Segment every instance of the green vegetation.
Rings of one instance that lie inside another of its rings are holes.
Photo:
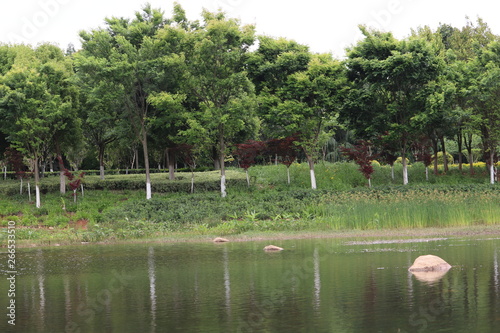
[[[166,173],[153,175],[153,189],[161,189],[151,200],[144,200],[141,189],[145,178],[136,175],[114,175],[101,182],[98,176],[89,177],[84,186],[98,188],[97,183],[105,190],[87,189],[83,198],[80,194],[75,205],[70,194],[62,196],[58,192],[56,177],[43,179],[42,188],[53,189],[43,196],[45,204],[40,210],[27,200],[27,195],[11,194],[0,199],[0,223],[5,227],[8,221],[17,221],[17,239],[37,243],[109,241],[169,237],[173,236],[206,237],[268,231],[307,232],[409,228],[453,227],[496,224],[500,222],[500,187],[488,184],[486,166],[476,167],[477,177],[465,176],[453,167],[447,174],[430,175],[429,183],[425,181],[424,165],[416,163],[408,168],[414,186],[406,186],[391,180],[390,167],[375,165],[372,190],[365,186],[366,181],[354,163],[321,163],[316,166],[319,190],[306,189],[309,181],[308,164],[294,164],[290,167],[291,184],[287,185],[286,166],[257,166],[250,169],[252,185],[247,186],[244,172],[230,169],[227,174],[229,185],[227,198],[222,198],[218,193],[218,176],[216,172],[195,173],[195,193],[190,195],[190,175],[178,172],[176,181],[168,181]],[[0,180],[0,191],[19,190],[19,182]],[[402,174],[402,166],[398,165],[395,172]],[[5,238],[5,229],[1,230],[0,239]]]

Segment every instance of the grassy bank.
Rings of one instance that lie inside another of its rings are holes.
[[[190,174],[182,174],[176,182],[168,181],[165,174],[155,174],[157,188],[170,188],[170,191],[157,191],[151,200],[145,200],[143,190],[126,189],[142,182],[139,176],[110,176],[104,181],[113,184],[112,189],[89,189],[74,203],[71,195],[62,196],[50,190],[42,198],[43,207],[37,210],[25,195],[2,196],[0,200],[0,224],[6,226],[9,221],[16,221],[16,240],[34,244],[116,241],[135,239],[177,238],[205,239],[216,236],[239,237],[243,235],[294,234],[327,234],[352,231],[375,232],[382,230],[420,230],[424,228],[491,228],[500,223],[500,187],[489,185],[481,169],[472,177],[456,172],[434,176],[427,183],[424,170],[417,165],[413,167],[413,184],[404,187],[391,179],[389,167],[377,167],[374,179],[375,188],[366,188],[364,179],[350,163],[317,165],[318,190],[308,190],[308,174],[306,165],[295,165],[291,167],[292,184],[286,185],[286,169],[282,166],[261,166],[250,169],[253,185],[246,187],[244,172],[234,170],[229,173],[231,180],[228,197],[222,199],[218,192],[198,185],[218,182],[217,173],[201,173],[197,175],[196,193],[188,194]],[[5,227],[0,234],[0,240],[7,238]],[[14,186],[9,181],[0,186]],[[44,181],[57,183],[54,179]],[[396,167],[396,175],[401,171]]]

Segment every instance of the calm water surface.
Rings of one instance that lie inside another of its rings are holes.
[[[316,239],[257,242],[235,242],[223,244],[179,244],[95,245],[34,249],[17,249],[16,329],[7,324],[7,280],[3,277],[0,282],[1,303],[0,332],[268,332],[500,332],[499,239],[476,238],[454,239],[387,241],[373,243],[334,239]],[[454,267],[443,276],[414,276],[406,270],[416,257],[425,254],[439,255]],[[267,254],[261,249],[270,243],[284,247],[285,251]],[[0,268],[4,277],[7,270],[7,256],[2,248]]]

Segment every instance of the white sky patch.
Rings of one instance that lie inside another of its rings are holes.
[[[337,57],[342,57],[346,47],[355,43],[362,37],[357,26],[363,24],[385,31],[392,31],[397,38],[404,38],[419,26],[430,25],[434,30],[441,22],[460,28],[466,23],[466,16],[475,21],[478,16],[484,19],[496,34],[500,34],[500,21],[496,18],[497,6],[495,2],[490,0],[461,1],[439,0],[355,0],[340,1],[310,0],[306,1],[262,0],[177,0],[185,9],[190,20],[199,18],[203,7],[213,12],[220,8],[231,17],[239,18],[243,24],[255,24],[258,33],[276,37],[285,37],[309,46],[312,52],[331,52]],[[147,1],[135,0],[108,1],[104,0],[23,0],[19,1],[5,1],[0,6],[0,43],[17,43],[21,42],[35,44],[42,42],[52,42],[65,49],[70,42],[78,49],[80,45],[78,32],[104,26],[104,18],[113,16],[130,18],[143,7]],[[174,2],[169,0],[149,0],[153,7],[164,10],[168,18],[171,14]]]

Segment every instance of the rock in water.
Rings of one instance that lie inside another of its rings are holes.
[[[271,245],[267,245],[269,246],[264,247],[264,251],[281,251],[284,249],[282,248],[277,246]]]
[[[224,238],[218,237],[214,239],[213,242],[218,243],[229,242],[229,240]]]
[[[445,272],[449,270],[452,266],[448,264],[445,260],[437,256],[431,255],[420,256],[416,258],[412,266],[408,270],[411,272],[437,272],[435,271]]]

